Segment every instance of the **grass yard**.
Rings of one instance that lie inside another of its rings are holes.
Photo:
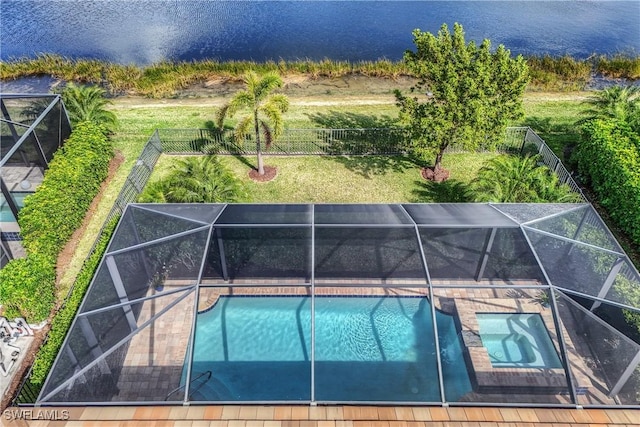
[[[569,94],[548,94],[544,95],[532,93],[525,96],[524,102],[525,118],[521,121],[522,125],[531,127],[540,137],[544,139],[557,156],[564,162],[570,160],[565,158],[565,146],[577,143],[580,137],[579,129],[575,124],[581,117],[581,111],[585,108],[582,103],[589,94],[580,92]]]
[[[249,170],[255,163],[255,157],[241,157],[225,156],[221,157],[222,162],[233,171],[245,185],[249,194],[249,202],[264,203],[374,203],[441,202],[468,201],[465,197],[465,190],[484,162],[496,156],[496,153],[451,153],[444,156],[443,166],[451,171],[451,178],[447,182],[436,184],[427,182],[420,176],[421,162],[407,157],[395,157],[373,156],[369,157],[319,156],[281,157],[265,156],[265,164],[278,167],[278,176],[268,183],[256,183],[248,177]],[[150,180],[154,180],[164,175],[178,156],[162,155]]]

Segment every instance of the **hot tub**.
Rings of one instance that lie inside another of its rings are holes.
[[[493,367],[498,368],[537,368],[558,369],[563,367],[542,318],[539,313],[476,313],[482,345],[486,349]]]

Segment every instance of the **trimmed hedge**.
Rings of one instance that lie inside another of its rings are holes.
[[[10,318],[23,317],[31,322],[40,322],[48,317],[55,302],[55,282],[56,278],[55,267],[50,258],[37,254],[31,254],[26,258],[13,260],[0,270],[0,277],[1,291],[5,317]]]
[[[640,245],[640,136],[632,131],[628,124],[614,120],[594,120],[584,124],[585,137],[576,150],[575,155],[580,173],[589,179],[591,185],[601,204],[609,213],[611,217],[631,238],[636,244]]]
[[[55,259],[73,233],[81,224],[92,201],[97,194],[101,184],[107,176],[109,163],[113,155],[113,149],[101,126],[88,122],[77,124],[66,143],[54,156],[42,184],[34,194],[27,197],[18,219],[24,246],[29,254],[37,253]]]
[[[58,254],[76,229],[81,225],[87,210],[107,175],[110,160],[113,155],[113,149],[101,126],[87,122],[79,124],[61,149],[56,152],[45,174],[43,182],[36,192],[25,199],[25,206],[21,209],[18,220],[23,238],[22,242],[27,252],[27,258],[11,260],[0,272],[0,301],[5,307],[5,315],[10,318],[20,316],[24,317],[28,322],[38,322],[47,318],[55,304],[55,267]]]
[[[41,388],[69,330],[72,322],[95,273],[117,224],[119,217],[115,217],[105,228],[96,246],[94,251],[86,261],[78,275],[68,298],[61,309],[57,312],[52,321],[51,328],[46,341],[37,354],[34,362],[29,380],[33,387]]]

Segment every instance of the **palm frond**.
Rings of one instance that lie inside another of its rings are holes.
[[[254,88],[254,95],[257,100],[263,100],[274,90],[282,86],[283,82],[281,78],[277,73],[270,72],[261,76],[256,84]]]
[[[224,129],[224,122],[229,112],[230,106],[229,104],[225,104],[225,105],[218,109],[216,113],[215,122],[217,128],[221,131]]]
[[[253,119],[252,115],[247,115],[236,125],[234,133],[237,141],[240,142],[244,139],[245,136],[251,133],[252,123],[253,125]]]
[[[265,145],[266,148],[269,149],[271,145],[274,138],[274,136],[271,129],[267,123],[263,121],[260,122],[261,133],[262,133]]]
[[[261,107],[260,110],[272,125],[273,129],[274,139],[281,135],[284,129],[284,122],[282,114],[275,104],[266,104]]]
[[[282,94],[274,94],[268,98],[265,105],[273,105],[282,113],[287,112],[290,105],[289,99],[286,95]]]

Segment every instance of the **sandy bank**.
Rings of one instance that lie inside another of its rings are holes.
[[[284,78],[285,84],[282,92],[288,96],[293,106],[371,105],[387,105],[395,103],[394,90],[399,89],[407,94],[416,81],[406,76],[402,76],[395,79],[362,76],[356,75],[336,78],[311,78],[307,76],[292,76]],[[153,99],[139,96],[119,96],[114,98],[113,109],[136,108],[161,108],[169,106],[219,106],[225,104],[234,93],[242,88],[242,83],[235,81],[216,79],[194,85],[186,89],[180,91],[170,98]],[[527,92],[524,98],[534,101],[569,101],[584,100],[590,92]]]

